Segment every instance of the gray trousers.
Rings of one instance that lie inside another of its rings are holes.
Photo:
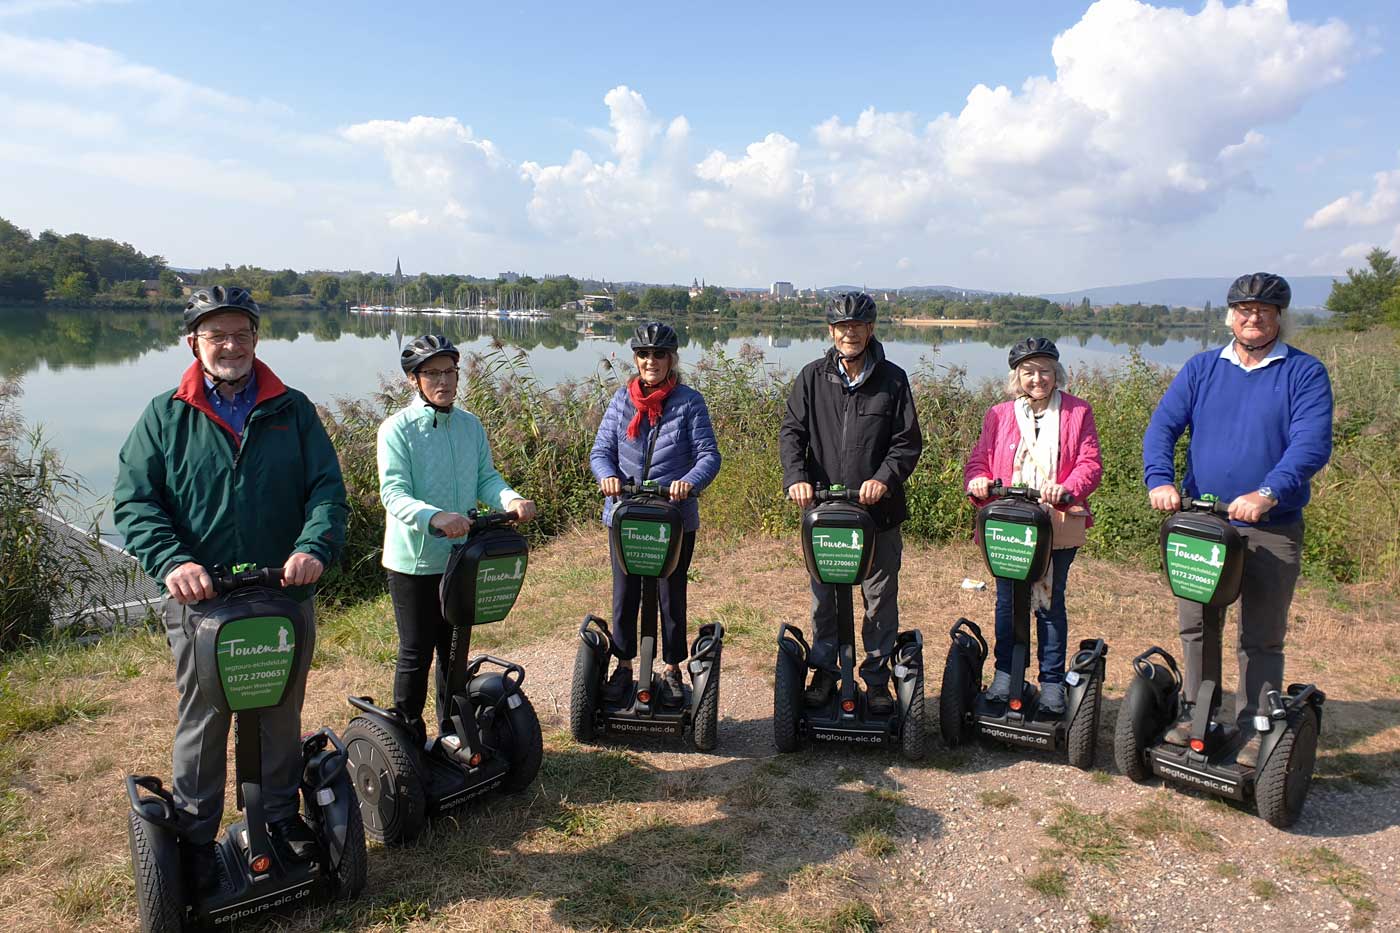
[[[902,559],[902,537],[898,525],[876,534],[874,560],[869,574],[861,584],[865,612],[860,634],[866,656],[860,667],[860,675],[869,687],[879,689],[888,683],[890,675],[889,662],[898,632],[898,577]],[[813,642],[809,662],[812,666],[834,672],[838,670],[837,586],[821,584],[811,580],[812,597]]]
[[[1261,689],[1267,683],[1282,691],[1284,671],[1284,645],[1289,609],[1300,570],[1303,522],[1282,526],[1236,526],[1247,544],[1239,606],[1238,662],[1239,678],[1236,700],[1236,720],[1244,726],[1254,717]],[[1226,608],[1211,609],[1187,600],[1178,600],[1179,627],[1185,664],[1184,699],[1193,702],[1203,679],[1221,685],[1221,644]]]
[[[196,677],[193,634],[200,617],[198,605],[184,607],[168,597],[162,607],[162,615],[176,667],[176,679],[179,695],[177,724],[173,749],[173,791],[182,829],[193,844],[214,841],[222,819],[229,752],[227,739],[232,715],[220,712],[201,694]],[[294,673],[282,706],[261,713],[263,803],[266,821],[273,822],[297,815],[302,763],[300,721],[307,673],[315,647],[314,599],[299,603],[307,622],[301,669]]]

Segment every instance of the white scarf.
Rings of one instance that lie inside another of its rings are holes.
[[[1057,387],[1052,392],[1040,421],[1040,427],[1037,435],[1029,398],[1023,396],[1015,399],[1014,408],[1020,439],[1013,461],[1012,485],[1022,485],[1038,489],[1048,482],[1058,482],[1059,437],[1061,392]],[[1032,609],[1048,609],[1051,603],[1053,562],[1050,562],[1042,578],[1034,583],[1032,589]]]

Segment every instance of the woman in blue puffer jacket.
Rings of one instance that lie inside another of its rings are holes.
[[[662,658],[666,665],[661,684],[661,703],[679,705],[683,696],[679,664],[687,655],[686,608],[687,571],[692,557],[699,520],[698,504],[692,496],[714,480],[722,462],[704,398],[699,392],[680,383],[678,367],[678,337],[672,326],[652,321],[638,327],[631,342],[638,374],[614,395],[603,418],[591,452],[590,466],[606,499],[603,516],[604,525],[611,526],[612,512],[625,479],[638,483],[652,479],[678,503],[685,525],[679,560],[674,572],[659,582],[658,598],[662,624]],[[618,663],[605,688],[610,699],[621,699],[632,683],[632,662],[635,657],[641,580],[626,574],[615,551],[611,554],[613,581],[612,635]]]

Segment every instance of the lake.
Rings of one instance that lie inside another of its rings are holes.
[[[82,477],[89,489],[82,505],[95,509],[110,496],[117,452],[145,404],[159,392],[172,388],[192,357],[181,338],[179,315],[105,310],[51,310],[0,306],[0,375],[23,380],[20,410],[28,424],[41,426],[47,441],[63,453],[68,470]],[[405,338],[428,332],[445,333],[466,352],[484,353],[501,344],[521,350],[535,379],[550,385],[606,373],[611,360],[631,365],[627,342],[632,327],[569,319],[509,319],[429,315],[351,314],[347,312],[268,311],[264,318],[257,355],[287,382],[318,402],[366,394],[384,378],[398,378],[397,349]],[[1055,338],[1067,367],[1118,365],[1134,350],[1150,361],[1175,368],[1199,350],[1224,343],[1226,331],[1216,328],[1121,328],[1103,331],[1054,325],[976,329],[886,325],[877,332],[892,360],[907,369],[960,367],[972,381],[1005,376],[1007,347],[1031,332]],[[720,350],[734,356],[746,344],[759,349],[767,361],[791,372],[823,353],[828,345],[822,324],[694,322],[679,326],[682,366]]]

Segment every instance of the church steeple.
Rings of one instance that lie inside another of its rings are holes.
[[[403,276],[400,260],[396,256],[396,265],[394,275],[394,281],[396,285],[403,281]]]

